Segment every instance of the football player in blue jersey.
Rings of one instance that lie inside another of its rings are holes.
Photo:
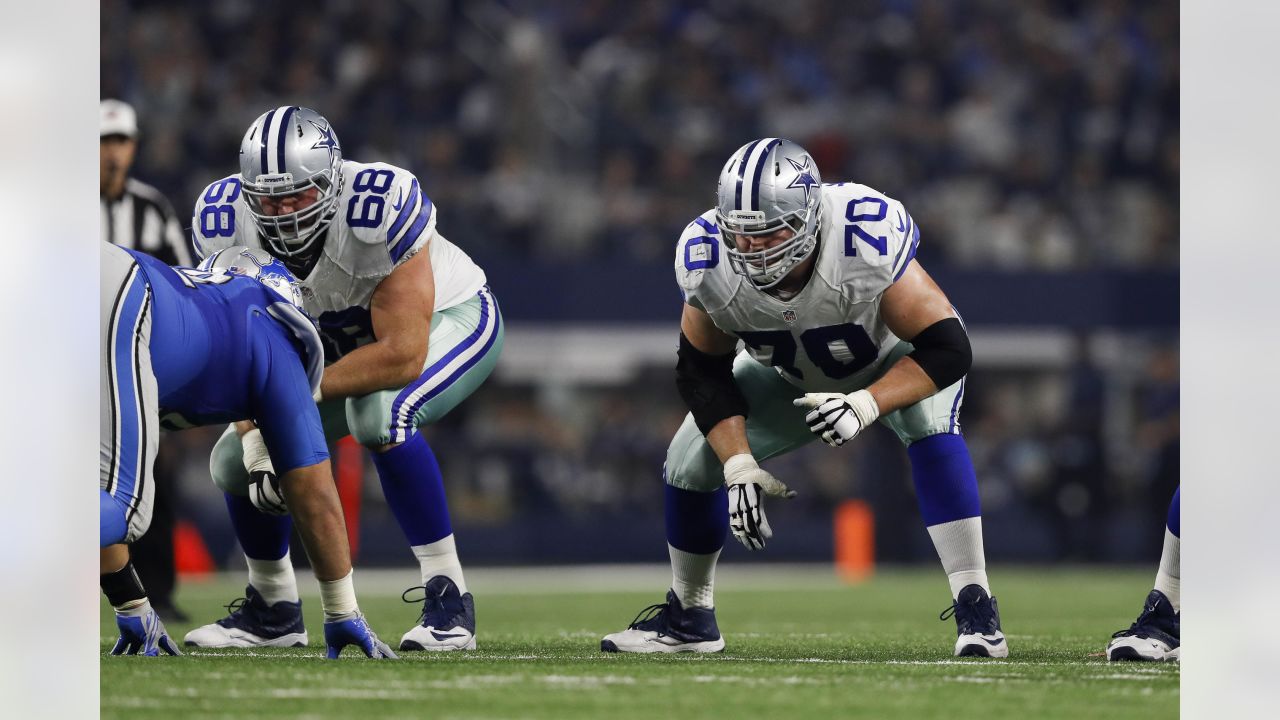
[[[307,107],[282,106],[261,114],[249,127],[240,146],[240,171],[209,185],[197,202],[192,223],[195,249],[201,257],[212,257],[230,245],[262,248],[284,262],[299,279],[305,307],[319,322],[327,366],[317,396],[326,437],[333,441],[350,434],[371,453],[384,496],[418,562],[423,602],[417,622],[401,637],[401,650],[464,650],[476,646],[474,606],[457,553],[440,468],[419,427],[440,419],[478,387],[493,369],[502,346],[504,325],[482,269],[436,229],[436,209],[411,172],[385,163],[363,163],[345,159],[335,131],[325,118]],[[189,632],[186,642],[205,647],[290,645],[306,638],[289,549],[290,520],[271,499],[270,487],[254,480],[271,476],[276,457],[256,439],[229,428],[215,447],[211,461],[214,481],[223,489],[250,572],[246,603],[231,615]]]
[[[1175,492],[1168,511],[1162,552],[1154,586],[1146,598],[1142,612],[1129,628],[1114,633],[1106,649],[1107,658],[1112,661],[1180,661],[1180,488]]]
[[[280,495],[298,519],[299,530],[321,588],[328,656],[335,659],[346,645],[357,645],[368,657],[395,658],[369,627],[357,607],[344,522],[329,464],[327,448],[312,395],[322,376],[321,343],[313,323],[301,309],[301,298],[291,273],[267,253],[236,247],[196,270],[170,267],[149,256],[101,242],[101,311],[100,512],[101,587],[116,613],[120,636],[111,654],[180,654],[149,602],[129,559],[127,547],[148,528],[154,489],[152,470],[160,430],[246,420],[275,457]]]
[[[617,652],[716,652],[725,647],[714,616],[713,572],[728,530],[749,550],[761,550],[773,534],[764,511],[765,496],[792,498],[796,493],[757,463],[820,439],[834,448],[849,442],[876,420],[893,430],[907,449],[921,513],[949,581],[951,605],[941,616],[956,618],[956,656],[1006,657],[1008,649],[987,577],[975,472],[957,418],[972,354],[967,333],[955,309],[915,258],[920,233],[902,203],[858,182],[823,184],[813,158],[797,144],[777,137],[749,142],[732,155],[720,174],[717,206],[690,222],[676,247],[675,270],[684,298],[676,373],[677,387],[691,411],[670,445],[665,466],[666,532],[674,579],[665,601],[642,614],[624,630],[602,638],[601,650]]]

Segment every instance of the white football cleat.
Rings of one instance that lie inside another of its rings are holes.
[[[399,650],[441,651],[472,650],[476,649],[474,601],[471,593],[461,594],[456,584],[448,577],[442,575],[433,577],[424,585],[406,590],[401,596],[406,602],[415,603],[420,601],[406,599],[409,593],[418,589],[424,589],[423,609],[418,624],[403,635],[399,646]]]
[[[1107,646],[1106,653],[1109,661],[1180,661],[1180,613],[1175,612],[1167,597],[1159,590],[1152,590],[1147,597],[1143,611],[1129,629],[1116,632]]]
[[[269,606],[252,585],[246,587],[246,597],[234,601],[227,606],[229,615],[210,624],[199,627],[187,633],[184,639],[184,645],[209,648],[292,647],[302,647],[308,645],[308,636],[304,626],[300,602],[281,601]]]
[[[709,653],[724,651],[725,643],[716,624],[714,609],[696,608],[684,609],[673,591],[669,590],[666,599],[666,603],[646,607],[625,630],[607,635],[601,640],[601,650],[605,652],[650,653],[666,653],[689,652]]]
[[[1008,656],[1008,646],[1001,628],[996,600],[977,584],[971,584],[961,589],[953,605],[941,613],[938,619],[943,620],[954,615],[957,625],[957,637],[953,655],[960,657],[978,657],[1003,658]]]

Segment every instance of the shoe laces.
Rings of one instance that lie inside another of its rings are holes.
[[[990,596],[985,603],[979,600],[963,603],[955,601],[940,613],[939,620],[944,621],[955,616],[960,634],[973,634],[975,626],[981,628],[981,633],[989,633],[993,631],[995,614],[991,607],[991,600]]]
[[[243,614],[244,611],[249,602],[247,597],[239,597],[224,606],[228,613],[228,616],[237,616]]]
[[[668,603],[653,604],[640,611],[628,627],[628,629],[642,629],[640,626],[662,618],[665,614],[668,608]]]
[[[1147,637],[1155,630],[1164,636],[1162,619],[1157,614],[1158,604],[1144,605],[1144,610],[1129,628],[1115,632],[1111,637],[1116,638],[1128,636]]]
[[[415,604],[422,603],[423,607],[419,617],[419,623],[426,623],[429,616],[435,616],[440,618],[447,619],[449,613],[444,604],[444,591],[438,594],[430,592],[425,585],[410,587],[402,592],[402,601],[407,604]],[[422,591],[423,597],[419,598],[410,598],[409,594],[416,591]]]

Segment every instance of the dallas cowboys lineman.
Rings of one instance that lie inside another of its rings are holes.
[[[952,602],[942,618],[954,615],[957,625],[956,656],[1007,657],[1008,650],[986,575],[975,473],[959,427],[958,415],[971,354],[966,331],[948,299],[914,258],[920,232],[900,202],[858,183],[823,184],[809,153],[789,140],[766,138],[749,142],[732,155],[720,174],[717,206],[688,224],[676,248],[675,271],[685,297],[676,371],[678,389],[691,411],[669,447],[665,468],[666,530],[674,580],[664,603],[650,607],[625,630],[605,636],[601,650],[619,652],[716,652],[726,646],[716,624],[713,597],[714,569],[728,529],[746,548],[759,551],[773,534],[764,511],[765,496],[789,498],[796,494],[757,463],[799,448],[817,437],[838,448],[879,418],[907,447],[920,509],[949,580]],[[734,357],[739,339],[747,346]]]
[[[240,248],[223,253],[222,263],[207,262],[200,270],[170,267],[149,256],[103,242],[101,246],[101,315],[100,516],[101,586],[116,612],[121,635],[111,654],[180,655],[149,602],[125,546],[147,531],[154,490],[152,467],[158,443],[158,426],[171,430],[253,417],[282,474],[278,485],[299,519],[300,531],[320,585],[329,658],[337,658],[344,645],[357,644],[369,657],[396,657],[368,626],[357,607],[342,513],[328,464],[328,453],[310,394],[320,381],[322,366],[319,334],[303,311],[295,280],[283,266],[264,252]]]
[[[424,599],[420,621],[401,638],[400,649],[453,650],[475,648],[474,608],[456,551],[440,469],[418,427],[439,419],[476,389],[490,373],[502,348],[502,320],[481,268],[437,231],[435,208],[410,172],[387,164],[345,161],[332,126],[313,109],[285,105],[264,113],[249,126],[240,147],[240,173],[211,183],[196,202],[192,241],[202,258],[234,244],[261,247],[280,259],[300,278],[305,308],[318,318],[328,364],[317,397],[327,439],[335,440],[349,434],[370,450],[385,497],[419,563]],[[289,551],[290,518],[266,513],[282,510],[249,479],[270,476],[275,459],[261,444],[229,428],[215,447],[210,463],[215,481],[222,489],[250,569],[246,602],[231,615],[188,633],[186,643],[207,647],[286,646],[307,641]]]

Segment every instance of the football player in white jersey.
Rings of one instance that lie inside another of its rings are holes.
[[[602,638],[602,650],[616,652],[716,652],[725,646],[715,620],[713,594],[714,569],[728,531],[750,550],[760,550],[773,535],[764,510],[765,497],[792,498],[796,493],[757,464],[819,438],[837,448],[877,420],[892,429],[907,447],[921,512],[949,580],[951,605],[942,615],[957,620],[956,656],[1006,657],[1008,650],[986,574],[976,476],[957,421],[971,354],[967,333],[952,305],[914,257],[920,232],[900,202],[857,183],[823,184],[810,154],[788,139],[764,138],[748,143],[732,155],[720,174],[717,206],[689,224],[676,247],[675,270],[684,298],[676,384],[691,411],[669,447],[665,468],[666,531],[674,578],[665,603],[650,607],[626,629]],[[740,339],[746,347],[734,355]]]
[[[492,371],[504,341],[501,316],[482,269],[437,231],[435,208],[410,172],[387,164],[344,161],[336,134],[326,119],[309,108],[285,106],[264,113],[249,126],[240,148],[240,172],[210,184],[196,203],[193,220],[193,246],[202,259],[237,244],[262,248],[283,261],[300,280],[305,308],[319,321],[327,365],[317,399],[329,441],[351,434],[370,451],[386,499],[419,563],[423,596],[421,617],[399,643],[404,650],[454,650],[475,648],[474,606],[458,560],[440,469],[418,426],[437,420],[475,390]],[[215,482],[223,489],[236,533],[248,560],[249,580],[245,601],[227,617],[188,633],[185,644],[206,647],[293,646],[308,642],[289,553],[290,517],[278,493],[270,459],[257,432],[240,436],[230,427],[214,448],[211,467]]]

